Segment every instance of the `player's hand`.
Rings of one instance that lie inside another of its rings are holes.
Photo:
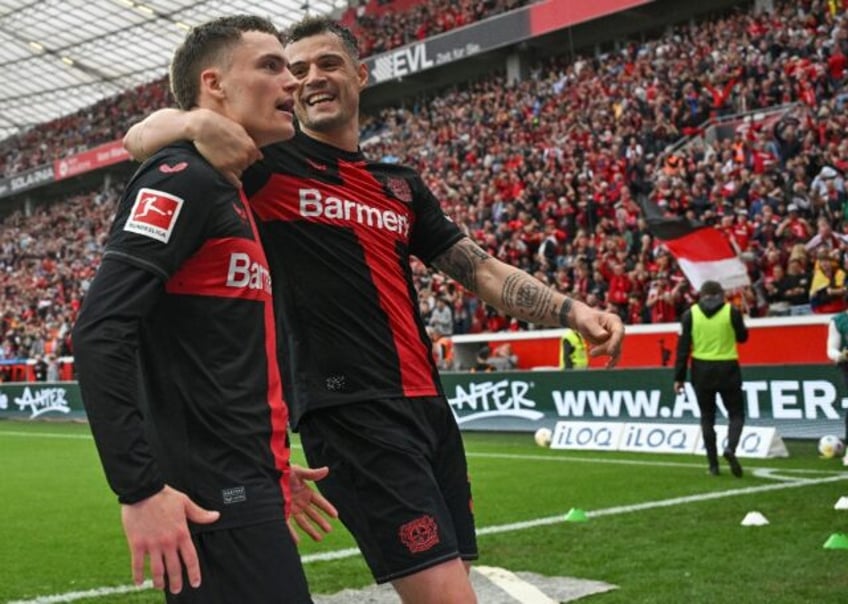
[[[204,109],[197,109],[190,112],[190,131],[196,148],[205,158],[235,186],[241,187],[241,174],[249,166],[262,158],[259,148],[241,125],[213,111]]]
[[[680,394],[684,391],[684,386],[683,382],[674,381],[674,391],[676,394]]]
[[[624,326],[620,317],[613,313],[596,310],[585,304],[574,301],[572,313],[574,327],[584,338],[591,345],[590,356],[594,357],[608,355],[609,357],[606,367],[610,368],[615,366],[620,358],[624,335]]]
[[[338,513],[334,506],[317,491],[312,488],[306,481],[315,481],[323,479],[330,472],[327,467],[312,469],[292,464],[290,477],[291,511],[289,522],[289,529],[296,543],[300,541],[300,536],[295,528],[295,524],[315,541],[322,541],[324,533],[328,533],[333,529],[327,518],[338,518]]]
[[[164,590],[166,573],[170,592],[176,594],[182,590],[182,568],[184,564],[191,587],[198,587],[201,582],[201,573],[195,548],[189,532],[188,521],[200,524],[208,524],[216,521],[220,516],[219,512],[205,510],[189,499],[185,494],[166,485],[160,492],[134,504],[122,504],[122,522],[131,553],[131,564],[134,584],[139,585],[143,582],[145,559],[148,558],[154,587]]]

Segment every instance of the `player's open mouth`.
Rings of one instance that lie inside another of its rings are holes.
[[[333,101],[335,98],[335,96],[325,93],[317,94],[307,98],[305,103],[309,106],[314,106],[320,103]]]
[[[294,106],[294,101],[291,99],[290,99],[276,103],[276,109],[283,112],[292,113]]]

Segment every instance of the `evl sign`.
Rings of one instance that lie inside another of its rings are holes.
[[[408,75],[433,67],[436,63],[427,57],[427,48],[425,43],[418,43],[381,56],[375,59],[371,75],[377,84],[378,83]]]

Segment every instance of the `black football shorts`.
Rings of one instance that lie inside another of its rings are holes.
[[[172,595],[166,590],[166,603],[174,604],[312,604],[307,582],[296,546],[283,519],[281,509],[281,520],[227,529],[206,531],[192,535],[200,562],[202,577],[201,585],[198,589],[191,588],[184,570],[183,574],[183,588],[180,594]]]
[[[321,491],[339,510],[340,518],[354,537],[376,581],[382,583],[401,578],[452,559],[472,560],[478,558],[470,486],[464,449],[457,423],[444,397],[423,397],[360,402],[310,411],[301,420],[299,430],[306,457],[311,467],[329,466],[329,476],[317,483]]]

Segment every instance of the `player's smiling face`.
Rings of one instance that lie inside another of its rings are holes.
[[[340,37],[332,33],[324,33],[299,40],[286,46],[285,52],[292,73],[298,81],[299,85],[295,93],[295,112],[303,130],[330,134],[345,129],[356,123],[359,109],[359,95],[367,80],[367,70],[364,65],[355,61],[347,51]]]

